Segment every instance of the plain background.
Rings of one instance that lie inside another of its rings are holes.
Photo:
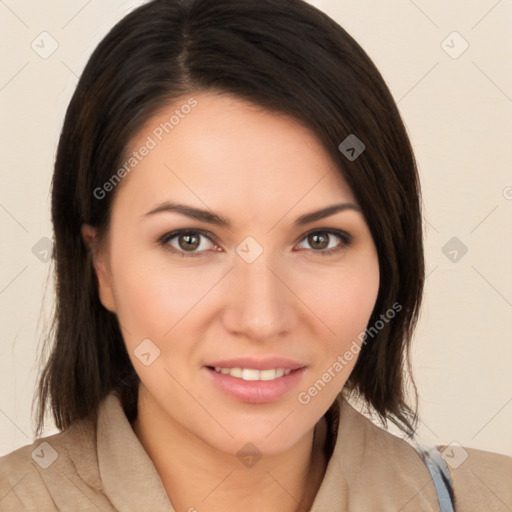
[[[413,356],[414,375],[419,390],[421,422],[419,434],[427,443],[446,444],[455,441],[463,445],[512,455],[512,271],[512,229],[512,70],[509,59],[512,54],[512,1],[397,0],[393,2],[326,0],[310,2],[328,13],[354,37],[376,63],[397,102],[416,153],[423,187],[427,273],[425,301],[415,340]],[[56,148],[65,110],[88,57],[108,30],[141,1],[69,1],[0,0],[0,37],[3,50],[0,70],[1,148],[0,220],[1,240],[0,290],[1,329],[0,362],[0,455],[33,441],[31,406],[38,372],[37,361],[40,340],[47,325],[53,302],[52,269],[47,259],[51,237],[49,190]],[[39,55],[52,49],[52,44],[58,48],[47,59]],[[46,434],[56,431],[50,421]]]

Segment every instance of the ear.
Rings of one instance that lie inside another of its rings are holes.
[[[82,224],[81,233],[85,243],[92,255],[93,264],[98,281],[99,295],[100,301],[106,309],[112,312],[116,312],[113,290],[112,292],[111,275],[108,263],[107,255],[104,249],[100,245],[97,238],[97,229],[87,224]]]

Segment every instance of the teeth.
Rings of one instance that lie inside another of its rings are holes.
[[[276,369],[260,370],[244,368],[225,368],[215,367],[216,372],[226,375],[228,374],[234,377],[249,381],[255,381],[259,380],[266,381],[273,380],[287,375],[292,371],[289,369],[278,368]]]
[[[276,373],[278,372],[274,369],[271,369],[267,370],[262,370],[259,372],[259,376],[260,380],[272,380],[276,378]]]
[[[243,378],[243,370],[240,368],[231,368],[229,374],[232,375],[233,377],[242,378]]]
[[[245,380],[255,381],[256,380],[260,380],[260,371],[252,369],[243,369],[242,372],[242,379]]]

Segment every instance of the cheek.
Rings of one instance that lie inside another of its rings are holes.
[[[316,304],[312,309],[319,311],[320,323],[329,327],[329,331],[322,327],[323,335],[317,338],[319,344],[312,373],[305,386],[297,396],[298,403],[312,407],[310,414],[322,414],[339,393],[349,377],[361,352],[365,332],[378,295],[379,285],[379,271],[377,259],[372,257],[359,266],[354,264],[340,269],[335,278],[331,275],[329,280],[327,275],[316,284],[323,284],[322,290],[309,298]],[[312,283],[305,283],[305,289],[311,289]]]
[[[117,316],[132,336],[162,339],[169,330],[191,311],[201,298],[211,286],[209,280],[192,268],[173,268],[163,262],[161,258],[152,258],[146,254],[139,257],[135,254],[130,257],[119,259],[113,277],[113,287],[116,304]]]
[[[206,283],[201,283],[197,271],[172,269],[168,266],[163,266],[161,261],[147,257],[139,258],[133,255],[129,258],[124,258],[116,268],[113,281],[117,317],[123,329],[123,338],[133,366],[146,387],[153,390],[165,385],[165,389],[173,389],[176,394],[180,389],[173,387],[174,382],[167,370],[171,368],[171,373],[181,381],[186,379],[186,366],[180,363],[189,360],[195,345],[190,342],[189,320],[194,317],[191,313],[207,290]],[[149,354],[149,359],[143,360],[142,354]],[[184,343],[174,343],[177,339]]]
[[[365,330],[376,302],[379,288],[379,270],[377,258],[371,252],[368,258],[362,258],[357,262],[348,262],[334,271],[330,269],[308,277],[301,283],[300,287],[303,291],[304,303],[311,304],[311,308],[317,315],[320,323],[327,327],[332,336],[333,344],[339,349],[350,342]]]
[[[167,283],[159,277],[158,272],[151,272],[143,266],[137,266],[135,262],[125,260],[122,264],[118,265],[114,278],[114,292],[116,304],[116,311],[118,318],[132,335],[150,337],[155,335],[155,325],[157,320],[161,319],[170,299],[171,294],[165,292]],[[169,318],[170,323],[173,318]]]
[[[358,336],[361,332],[365,330],[376,302],[379,287],[378,270],[375,272],[367,272],[358,276],[353,275],[343,282],[341,290],[338,297],[333,298],[333,304],[336,304],[340,310],[339,315],[340,321],[338,322],[339,328],[345,332],[350,339]]]
[[[140,364],[133,359],[134,353],[143,340],[150,339],[160,348],[159,337],[163,328],[156,329],[157,321],[161,314],[161,300],[158,300],[159,281],[142,267],[136,265],[133,257],[117,260],[112,272],[112,287],[116,308],[116,315],[120,326],[127,350],[134,366],[139,373],[142,368]]]
[[[324,372],[329,371],[338,377],[334,380],[335,384],[325,396],[326,400],[333,400],[350,375],[356,363],[363,346],[364,334],[375,303],[378,289],[374,282],[368,282],[366,286],[360,286],[360,280],[344,280],[342,289],[338,288],[334,290],[330,296],[325,298],[328,315],[328,324],[335,333],[325,340],[324,350],[318,365],[318,371],[322,373],[322,380],[330,383],[331,379]]]

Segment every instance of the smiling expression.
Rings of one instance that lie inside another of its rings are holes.
[[[154,409],[168,424],[226,452],[234,453],[250,441],[263,452],[276,453],[290,447],[315,426],[342,388],[358,358],[354,357],[307,406],[296,398],[324,374],[367,326],[379,289],[378,256],[368,227],[354,196],[337,167],[314,134],[292,117],[273,113],[229,95],[202,93],[194,95],[198,105],[155,145],[117,187],[106,248],[95,260],[103,305],[117,315],[131,361],[144,386]],[[149,119],[130,146],[140,148],[155,128],[169,118],[175,108],[168,107]]]

